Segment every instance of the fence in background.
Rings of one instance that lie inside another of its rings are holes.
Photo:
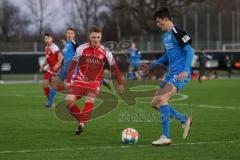
[[[39,69],[42,59],[44,59],[44,52],[35,52],[37,53],[31,52],[3,52],[0,56],[1,70],[3,74],[31,74],[38,73]],[[204,53],[211,56],[213,60],[217,60],[219,65],[215,68],[220,69],[224,69],[224,58],[227,54],[230,57],[233,65],[232,67],[234,68],[234,63],[236,62],[240,62],[240,50],[238,51],[211,51],[206,50]],[[114,56],[122,71],[127,71],[127,67],[126,62],[128,62],[128,52],[113,52]],[[143,61],[147,61],[149,62],[154,60],[162,56],[163,52],[155,51],[144,51],[142,52],[141,52]],[[196,51],[196,56],[201,52],[203,51]]]

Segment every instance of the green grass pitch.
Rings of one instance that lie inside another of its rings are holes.
[[[54,110],[46,109],[43,106],[46,101],[40,84],[0,84],[0,159],[3,160],[65,160],[86,159],[90,160],[97,159],[121,159],[130,160],[134,159],[175,160],[221,160],[232,159],[236,160],[240,159],[240,80],[214,80],[210,81],[204,81],[201,85],[196,81],[191,81],[180,93],[180,95],[173,97],[171,103],[174,108],[186,114],[192,114],[193,120],[193,124],[188,139],[183,140],[181,126],[175,121],[171,121],[171,137],[174,145],[161,147],[155,147],[151,146],[151,142],[160,137],[161,129],[158,113],[151,108],[150,103],[150,96],[137,98],[137,103],[135,107],[129,107],[122,99],[118,98],[118,107],[107,114],[89,122],[81,136],[74,135],[74,131],[76,126],[76,122],[62,120],[57,117]],[[124,145],[121,141],[121,131],[128,127],[136,128],[140,135],[138,143],[133,145]],[[139,93],[151,86],[141,86],[135,87],[135,91],[139,89]],[[63,95],[58,94],[55,102],[63,99]],[[96,103],[96,108],[104,101],[100,99]],[[152,85],[157,85],[157,82],[152,83]],[[109,93],[104,87],[102,89]]]

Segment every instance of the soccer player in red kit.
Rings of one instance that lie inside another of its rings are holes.
[[[74,78],[74,80],[70,87],[67,95],[65,101],[68,108],[70,112],[78,121],[79,125],[75,133],[79,135],[82,133],[83,129],[87,122],[90,117],[91,113],[93,109],[94,102],[99,93],[103,72],[103,67],[106,61],[111,67],[111,69],[114,73],[115,77],[117,81],[117,89],[119,93],[122,93],[124,89],[123,84],[122,76],[116,63],[113,57],[112,53],[103,46],[100,41],[102,36],[101,29],[96,26],[91,26],[89,29],[89,43],[82,44],[77,48],[75,56],[72,61],[72,63],[68,77],[72,76],[75,68],[77,67],[78,71]],[[76,101],[85,95],[85,105],[81,112],[77,106]]]
[[[44,42],[46,43],[45,52],[45,62],[41,68],[40,68],[39,72],[43,72],[43,70],[46,65],[48,65],[48,69],[45,74],[43,78],[43,89],[46,96],[49,100],[49,92],[51,92],[50,88],[49,87],[49,80],[51,77],[52,76],[56,76],[59,69],[61,65],[62,59],[63,61],[63,56],[59,48],[56,44],[53,43],[53,39],[51,35],[49,33],[45,33],[44,38]],[[50,108],[53,106],[47,106]],[[55,92],[54,89],[53,92]]]

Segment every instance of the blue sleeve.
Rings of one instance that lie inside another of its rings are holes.
[[[155,68],[156,67],[161,64],[163,64],[167,62],[168,62],[168,58],[166,54],[165,52],[165,54],[155,61],[150,64],[149,67],[151,69]]]
[[[183,48],[186,53],[186,61],[184,69],[184,71],[189,71],[190,66],[191,67],[193,56],[193,52],[192,48],[189,44],[187,45]]]

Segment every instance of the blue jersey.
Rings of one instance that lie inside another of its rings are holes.
[[[191,70],[190,67],[191,66],[186,66],[186,68],[185,68],[186,60],[186,56],[187,52],[182,48],[177,40],[174,35],[172,31],[168,31],[170,32],[166,32],[164,36],[164,41],[165,51],[166,51],[164,56],[166,56],[168,60],[169,65],[168,70],[168,74],[171,75],[177,75],[186,70],[189,74]]]
[[[193,52],[191,47],[190,45],[192,41],[185,31],[177,27],[172,27],[174,28],[170,31],[169,31],[164,34],[164,38],[165,54],[157,60],[154,63],[150,64],[150,68],[154,68],[158,65],[161,64],[168,63],[168,73],[165,79],[166,82],[170,82],[174,84],[177,88],[177,89],[181,89],[190,79],[191,75],[191,65],[193,56]],[[183,72],[184,71],[188,72],[188,75],[184,82],[180,82],[178,79],[178,75]]]
[[[64,63],[69,62],[67,61],[72,60],[75,54],[76,49],[75,44],[75,42],[71,40],[70,40],[68,41],[67,41],[65,45],[63,51],[62,49],[64,56]]]
[[[177,27],[175,27],[170,31],[166,32],[164,35],[164,40],[165,54],[149,66],[152,68],[159,64],[167,63],[169,64],[168,71],[168,75],[174,76],[175,75],[179,75],[181,72],[186,71],[190,74],[191,74],[191,65],[193,54],[192,47],[191,49],[190,43],[191,45],[191,40],[189,36],[184,31]]]
[[[73,58],[75,54],[77,45],[73,40],[68,40],[70,41],[67,41],[63,50],[62,49],[64,56],[64,61],[62,66],[58,74],[58,78],[62,80],[63,82],[66,79],[69,72],[69,70],[71,66],[71,61]]]
[[[140,61],[141,55],[137,52],[140,52],[135,48],[131,48],[129,49],[130,51],[130,62],[133,63],[140,63]]]

